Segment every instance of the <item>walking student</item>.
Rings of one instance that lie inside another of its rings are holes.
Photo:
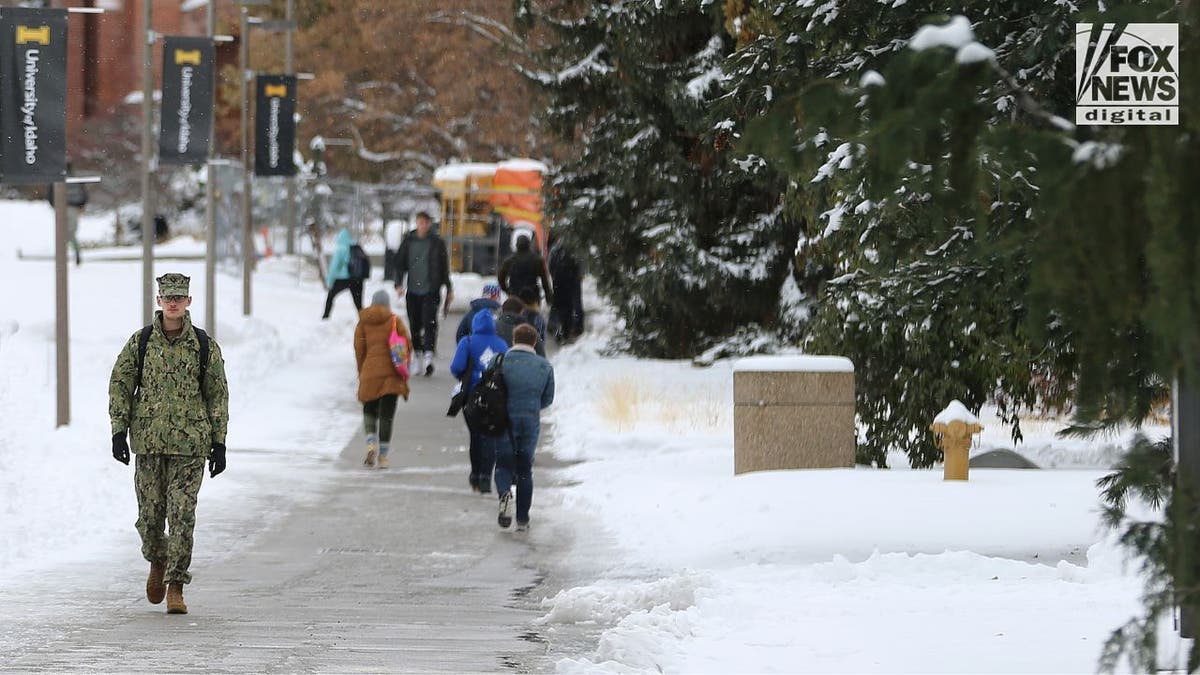
[[[510,348],[513,343],[513,331],[516,326],[527,323],[524,315],[525,305],[517,296],[508,296],[501,305],[500,314],[495,321],[496,334],[501,337]]]
[[[582,269],[577,259],[560,239],[552,234],[550,238],[550,250],[548,258],[548,267],[555,293],[549,314],[548,329],[560,344],[574,341],[583,331],[582,289],[581,285]]]
[[[483,372],[495,356],[508,350],[507,344],[496,335],[494,319],[489,311],[480,311],[473,317],[471,333],[460,340],[450,366],[450,372],[456,379],[466,379],[464,386],[467,393],[479,382]],[[486,494],[491,492],[492,474],[495,462],[494,440],[474,429],[464,414],[469,434],[469,454],[471,466],[469,483],[473,491]]]
[[[453,297],[447,249],[443,240],[431,231],[432,219],[427,212],[419,212],[416,217],[416,229],[405,235],[394,258],[394,284],[397,295],[406,296],[406,307],[414,342],[414,353],[420,357],[419,361],[426,377],[431,376],[434,370],[433,361],[437,337],[439,304],[442,286],[446,289],[443,311],[447,313]]]
[[[477,313],[481,311],[497,312],[501,307],[499,300],[501,293],[499,285],[493,282],[484,284],[480,297],[471,301],[467,312],[460,321],[456,331],[456,342],[470,333],[472,320]]]
[[[362,308],[362,301],[363,279],[353,277],[350,272],[349,266],[351,254],[350,250],[355,241],[348,229],[343,227],[336,236],[335,245],[329,264],[326,279],[328,290],[324,311],[322,319],[329,319],[334,299],[341,291],[349,289],[356,309],[361,312]]]
[[[530,307],[537,308],[543,295],[549,301],[553,302],[553,289],[548,275],[546,262],[543,257],[532,250],[530,238],[526,236],[519,236],[516,240],[516,252],[503,261],[498,272],[498,280],[502,290],[509,295],[517,295]]]
[[[507,405],[510,424],[509,432],[500,434],[495,440],[496,457],[495,482],[499,497],[498,525],[503,528],[510,527],[514,514],[512,489],[515,485],[515,515],[518,531],[528,530],[533,490],[533,474],[534,454],[540,434],[540,412],[554,402],[555,384],[552,366],[545,358],[535,353],[534,346],[538,338],[536,329],[526,323],[514,328],[514,344],[505,356],[501,368],[507,392]]]
[[[223,359],[217,342],[192,325],[190,313],[189,277],[171,272],[158,278],[158,306],[152,324],[134,333],[123,347],[112,370],[109,386],[109,413],[111,424],[113,458],[128,466],[131,450],[135,457],[134,483],[138,507],[137,530],[142,540],[142,555],[150,564],[145,597],[156,605],[166,597],[168,614],[187,614],[182,587],[190,582],[196,502],[207,459],[210,477],[218,476],[226,467],[226,437],[228,417],[228,390]]]
[[[354,334],[354,348],[359,378],[358,398],[363,404],[363,417],[367,448],[364,465],[371,468],[378,460],[378,467],[385,470],[390,466],[388,457],[394,417],[399,397],[408,400],[409,386],[393,365],[390,350],[389,339],[393,329],[411,345],[412,341],[407,327],[390,309],[390,294],[383,289],[372,295],[370,306],[362,311]]]

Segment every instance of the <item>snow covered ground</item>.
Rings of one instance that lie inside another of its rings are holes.
[[[733,474],[732,360],[701,369],[688,363],[598,357],[607,337],[602,330],[556,356],[558,398],[548,417],[555,425],[555,455],[580,462],[565,470],[569,486],[552,492],[562,511],[547,517],[586,520],[589,514],[603,513],[604,536],[584,535],[576,561],[581,567],[606,559],[596,583],[566,590],[544,601],[546,628],[583,623],[601,631],[600,645],[593,654],[559,661],[561,672],[1093,672],[1108,633],[1137,613],[1141,584],[1101,528],[1096,479],[1104,475],[1124,438],[1094,443],[1056,439],[1053,421],[1030,421],[1017,451],[1052,470],[972,470],[969,483],[943,483],[940,467],[932,471],[851,469]],[[993,416],[983,416],[987,429],[971,454],[1014,445]],[[907,467],[901,454],[892,466]],[[1163,632],[1173,651],[1177,641]]]
[[[967,484],[942,483],[940,470],[842,470],[732,474],[732,361],[698,369],[688,363],[601,356],[609,334],[603,314],[591,314],[595,333],[556,356],[558,398],[546,418],[555,425],[554,445],[540,451],[578,462],[563,470],[568,486],[539,489],[532,517],[581,524],[573,562],[592,582],[544,600],[543,630],[581,623],[602,635],[597,650],[558,662],[563,672],[1092,672],[1107,633],[1136,613],[1139,584],[1099,525],[1096,480],[1110,465],[1123,439],[1092,443],[1055,439],[1055,421],[1030,421],[1020,451],[1050,471],[973,470]],[[87,263],[70,269],[72,423],[55,430],[53,263],[17,259],[15,251],[51,251],[51,212],[44,202],[0,202],[0,488],[0,589],[68,561],[138,562],[130,469],[111,460],[106,402],[109,371],[119,349],[141,323],[140,262]],[[314,468],[332,460],[359,422],[332,401],[353,397],[355,383],[349,337],[356,316],[346,293],[337,299],[331,321],[319,320],[325,294],[313,271],[294,258],[264,259],[255,278],[254,318],[241,316],[240,269],[219,270],[216,337],[222,345],[231,379],[230,471],[203,486],[197,548],[206,555],[230,555],[247,535],[316,493]],[[178,270],[193,277],[193,317],[202,323],[205,294],[201,261],[159,262],[155,274]],[[985,430],[974,453],[1013,445],[994,419],[984,415]],[[84,241],[105,241],[112,219],[86,217],[79,236]],[[456,279],[459,305],[478,295],[479,277]],[[174,254],[201,253],[202,243],[178,239],[168,245]],[[603,533],[584,529],[596,513],[602,513]]]

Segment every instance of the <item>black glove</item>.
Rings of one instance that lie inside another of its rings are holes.
[[[114,459],[128,466],[130,459],[130,449],[126,437],[126,432],[123,431],[112,435],[112,454]]]
[[[215,477],[224,471],[226,467],[226,448],[224,444],[214,442],[211,447],[211,451],[208,462],[209,462],[210,477]]]

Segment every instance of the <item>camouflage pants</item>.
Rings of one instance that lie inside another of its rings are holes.
[[[135,462],[135,488],[138,504],[138,518],[136,526],[142,540],[142,554],[147,561],[166,561],[165,582],[187,584],[192,580],[189,571],[192,555],[197,497],[204,473],[205,458],[162,454],[137,454]]]

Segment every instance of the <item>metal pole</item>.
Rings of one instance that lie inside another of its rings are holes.
[[[252,230],[251,179],[252,166],[250,167],[248,93],[249,27],[246,10],[243,6],[241,11],[240,56],[241,98],[242,107],[241,114],[241,156],[243,171],[242,215],[243,235],[243,316],[251,316],[251,279],[254,260],[254,246]]]
[[[295,245],[297,226],[297,216],[295,204],[296,198],[296,176],[287,176],[286,181],[286,198],[284,215],[286,228],[286,253],[290,255],[295,254]],[[295,30],[294,25],[285,32],[285,72],[289,75],[294,74],[294,59],[293,38]],[[285,20],[291,22],[294,18],[294,0],[286,0]]]
[[[205,327],[210,335],[216,336],[217,329],[215,307],[216,290],[215,273],[215,254],[217,242],[215,211],[216,191],[215,184],[216,174],[213,163],[216,142],[215,127],[216,110],[210,115],[209,138],[209,151],[206,163],[206,241],[205,264]],[[216,21],[215,0],[210,0],[207,9],[207,35],[211,39],[215,36]],[[215,109],[216,76],[214,71],[213,85]]]
[[[70,424],[69,338],[68,319],[68,266],[67,257],[68,235],[66,192],[66,183],[56,181],[53,185],[53,194],[55,213],[55,269],[56,335],[57,406],[56,427]]]
[[[152,320],[154,308],[153,276],[154,211],[155,207],[151,184],[154,148],[153,119],[153,92],[154,80],[152,67],[153,49],[155,35],[152,26],[152,0],[143,0],[144,40],[143,57],[143,96],[142,107],[143,125],[142,148],[142,220],[143,322],[148,325]]]

